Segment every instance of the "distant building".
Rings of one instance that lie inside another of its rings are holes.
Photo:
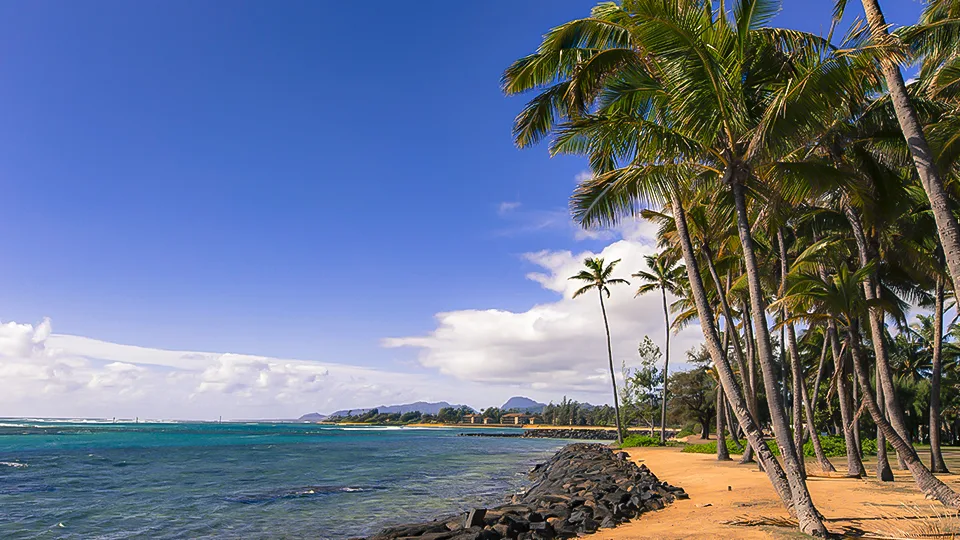
[[[480,415],[476,414],[467,414],[463,416],[463,423],[477,424],[482,422],[483,423],[487,423],[485,418]]]
[[[516,425],[529,424],[533,424],[537,423],[537,418],[533,415],[521,413],[510,413],[502,415],[501,424],[512,424]]]

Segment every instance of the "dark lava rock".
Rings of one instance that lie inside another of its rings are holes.
[[[648,511],[659,510],[676,499],[689,498],[683,489],[660,481],[644,464],[639,466],[628,459],[626,454],[602,445],[580,443],[568,445],[546,462],[537,466],[530,472],[531,486],[527,491],[510,497],[511,502],[491,509],[474,509],[468,513],[445,517],[431,522],[390,527],[373,536],[369,540],[419,539],[424,540],[552,540],[556,538],[569,538],[617,525]],[[597,430],[582,430],[596,436]],[[551,430],[529,430],[533,432]]]

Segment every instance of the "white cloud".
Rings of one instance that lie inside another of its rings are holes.
[[[162,350],[110,343],[84,337],[52,334],[49,319],[37,325],[9,323],[0,324],[0,410],[4,416],[171,418],[190,419],[241,418],[294,418],[307,412],[363,407],[412,401],[483,397],[486,391],[474,384],[462,384],[459,393],[443,377],[413,374],[334,363],[284,359],[238,354]]]
[[[503,202],[498,205],[498,214],[502,216],[511,212],[521,207],[521,202],[514,202],[507,201]]]
[[[615,276],[631,280],[630,274],[646,267],[642,256],[654,252],[653,225],[630,222],[619,231],[625,238],[609,245],[599,252],[544,251],[526,254],[524,258],[542,269],[526,276],[560,297],[556,301],[534,306],[523,313],[500,310],[464,310],[437,314],[437,328],[428,335],[387,339],[383,344],[388,347],[413,347],[419,349],[420,364],[461,380],[493,384],[522,383],[537,392],[557,399],[564,394],[602,400],[610,394],[603,322],[597,295],[586,295],[574,300],[570,298],[579,285],[567,278],[581,270],[584,258],[599,256],[607,261],[620,260]],[[658,343],[662,343],[664,328],[660,296],[653,294],[633,298],[638,284],[612,286],[612,297],[605,301],[611,329],[615,362],[618,372],[621,361],[635,362],[637,345],[644,335],[649,335]],[[697,325],[692,325],[673,338],[671,358],[675,367],[684,357],[683,352],[703,340]]]

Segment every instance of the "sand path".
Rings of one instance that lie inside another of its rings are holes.
[[[663,510],[646,514],[633,522],[587,536],[593,540],[734,538],[739,539],[780,539],[805,537],[794,528],[771,525],[734,525],[721,523],[741,518],[756,519],[784,519],[788,518],[765,474],[754,466],[740,465],[735,462],[717,462],[714,455],[680,453],[680,448],[635,448],[628,451],[635,461],[645,463],[660,479],[684,488],[691,499],[677,501]],[[865,531],[888,537],[908,537],[930,531],[930,526],[960,531],[960,519],[945,516],[946,508],[923,498],[907,471],[895,471],[896,482],[884,484],[872,479],[853,479],[817,476],[820,466],[808,461],[808,485],[817,506],[827,519],[827,527],[835,533]],[[960,489],[960,475],[940,475],[941,479],[956,489]],[[840,469],[845,463],[845,458],[834,458],[832,463]],[[960,464],[948,458],[948,466],[960,472]],[[867,462],[868,473],[872,474],[871,464]]]

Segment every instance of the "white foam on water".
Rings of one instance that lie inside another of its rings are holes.
[[[404,429],[404,428],[397,426],[374,426],[370,427],[343,427],[338,429],[345,431],[392,431]]]
[[[28,427],[28,425],[26,424],[6,423],[0,423],[0,427]]]
[[[23,468],[27,467],[27,463],[13,462],[0,462],[0,466],[5,466],[17,468]]]

